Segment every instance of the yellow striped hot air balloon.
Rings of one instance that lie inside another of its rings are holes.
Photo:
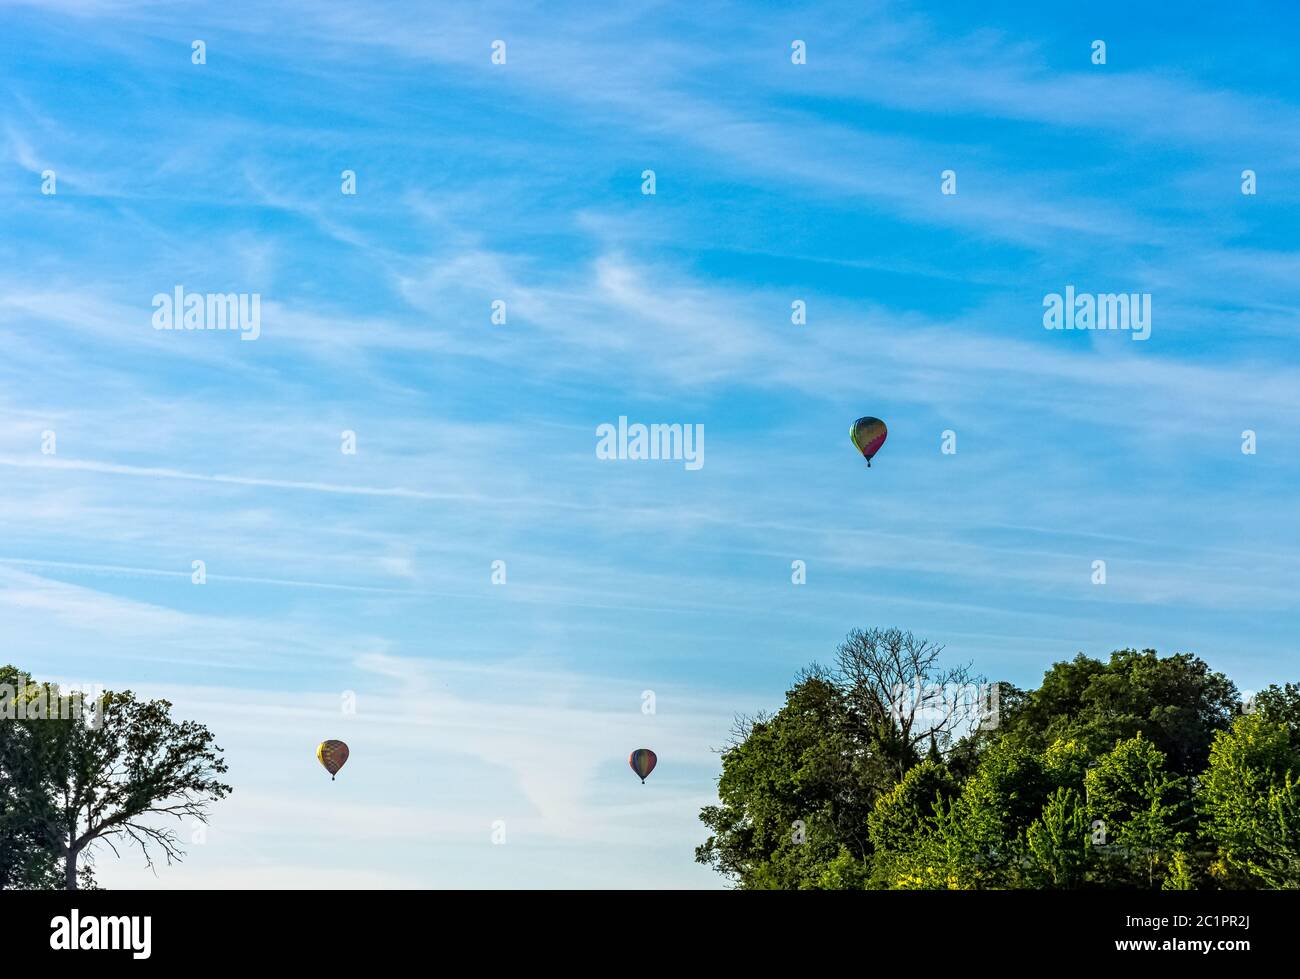
[[[850,432],[851,440],[854,445],[867,461],[870,468],[872,457],[877,453],[887,437],[887,431],[884,421],[869,415],[856,420],[851,427]]]
[[[337,740],[327,740],[319,744],[316,754],[319,761],[331,775],[331,781],[347,761],[349,756],[349,749],[345,742]]]

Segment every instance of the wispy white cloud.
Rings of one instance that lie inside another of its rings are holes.
[[[581,10],[506,3],[442,8],[243,4],[207,8],[64,2],[53,21],[28,4],[5,7],[31,39],[31,58],[4,71],[2,275],[0,279],[0,624],[20,666],[141,686],[210,724],[230,749],[238,789],[182,872],[110,878],[152,885],[711,884],[690,861],[697,807],[711,795],[718,730],[734,711],[775,705],[791,673],[865,619],[923,630],[989,673],[1031,683],[1050,657],[1134,643],[1192,648],[1251,682],[1285,673],[1297,561],[1280,543],[1300,529],[1293,493],[1300,376],[1289,342],[1299,301],[1289,240],[1296,100],[1225,68],[1121,50],[1103,72],[1059,54],[1064,40],[876,2],[850,10]],[[151,330],[150,296],[177,285],[262,292],[264,333],[257,343]],[[1153,338],[1045,334],[1040,298],[1066,285],[1154,293]],[[621,416],[706,425],[708,452],[703,470],[598,461],[594,426]],[[863,412],[888,418],[891,440],[869,474],[852,455],[843,429]],[[343,781],[322,780],[309,754],[318,739],[342,734],[358,751]],[[644,792],[622,760],[639,743],[655,746],[664,766]],[[1235,185],[1244,166],[1261,170],[1261,195],[1245,198]],[[40,196],[34,170],[57,168],[61,195]],[[344,689],[373,705],[349,720],[337,708]],[[209,64],[189,65],[188,37],[208,37]],[[348,838],[374,841],[373,867],[351,856]],[[809,64],[789,64],[789,38],[809,39]],[[960,194],[939,194],[939,170],[957,168]],[[1169,53],[1189,50],[1177,26],[1162,25]],[[512,842],[493,847],[489,825],[505,817]],[[638,711],[644,688],[661,693],[654,719]],[[342,169],[358,170],[359,194],[339,194]],[[639,194],[645,167],[658,170],[659,194]],[[489,63],[494,38],[509,42],[508,65]],[[808,585],[790,584],[792,560],[808,562]],[[339,452],[342,431],[358,433],[358,455]],[[190,584],[193,560],[207,562],[208,585]],[[1090,583],[1095,559],[1108,561],[1108,585]],[[1245,429],[1258,432],[1258,455],[1240,453]],[[808,301],[807,323],[789,321],[793,299]],[[490,584],[494,560],[509,565],[507,585]],[[508,323],[489,321],[494,299],[507,301]],[[945,430],[958,436],[955,457],[938,451]]]

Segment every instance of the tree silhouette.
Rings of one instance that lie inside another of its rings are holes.
[[[64,697],[60,711],[40,711],[39,716],[0,722],[0,847],[20,852],[31,872],[17,886],[49,886],[50,856],[62,862],[62,884],[72,890],[92,879],[79,861],[102,842],[120,856],[119,844],[138,845],[150,869],[160,852],[168,864],[184,857],[176,833],[162,821],[192,817],[206,823],[209,804],[226,796],[233,789],[219,779],[228,769],[212,732],[198,722],[173,720],[167,700],[141,701],[130,690],[106,693],[94,703],[75,692]],[[28,681],[21,696],[33,702],[41,691],[58,693],[52,686],[31,684],[28,676],[9,666],[0,671],[0,682]]]

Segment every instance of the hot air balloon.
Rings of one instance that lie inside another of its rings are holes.
[[[868,468],[873,456],[877,453],[887,437],[887,431],[885,423],[877,418],[868,416],[857,419],[851,427],[850,432],[851,439],[854,445],[867,461]]]
[[[316,754],[319,761],[331,775],[331,781],[348,759],[349,751],[348,746],[344,742],[337,740],[326,740],[319,745]]]
[[[634,772],[640,777],[643,784],[656,766],[657,758],[655,752],[647,748],[640,748],[633,751],[629,757],[629,764]]]

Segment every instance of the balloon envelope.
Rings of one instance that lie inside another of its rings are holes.
[[[870,464],[870,459],[877,453],[887,437],[887,430],[884,422],[878,418],[867,416],[856,420],[851,427],[850,434],[853,444]]]
[[[344,742],[336,740],[326,740],[319,745],[316,754],[319,761],[331,775],[332,779],[348,760],[349,754],[348,746]]]
[[[633,751],[629,757],[629,763],[632,769],[641,779],[643,783],[656,766],[657,758],[656,753],[647,748],[641,748]]]

